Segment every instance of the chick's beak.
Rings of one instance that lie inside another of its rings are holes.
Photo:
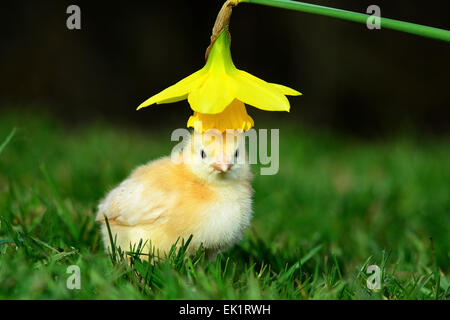
[[[211,166],[213,169],[221,172],[226,172],[232,167],[232,163],[220,162],[216,162],[211,165]]]

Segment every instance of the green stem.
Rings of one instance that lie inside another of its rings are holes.
[[[366,24],[370,15],[322,6],[300,2],[287,0],[239,0],[239,2],[253,3],[263,5],[281,8],[298,11],[322,15],[361,23]],[[450,42],[450,31],[446,30],[402,21],[381,17],[380,22],[381,27],[409,33],[422,36],[445,41]]]

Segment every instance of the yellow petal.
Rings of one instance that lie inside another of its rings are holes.
[[[237,70],[233,75],[233,90],[237,99],[245,103],[263,110],[272,111],[289,111],[290,107],[289,102],[285,96],[279,88],[244,71],[240,70]]]
[[[158,101],[157,104],[161,104],[172,103],[187,99],[188,95],[189,94],[184,94],[186,95],[178,96],[174,97],[163,100]]]
[[[276,88],[281,91],[284,95],[288,95],[295,96],[301,95],[303,94],[293,89],[283,85],[272,83],[270,83],[270,85]]]
[[[229,85],[231,80],[228,75],[211,73],[206,78],[203,84],[199,87],[193,88],[188,97],[188,102],[193,110],[200,113],[211,114],[216,114],[221,112],[234,100],[234,96]]]
[[[187,127],[193,127],[198,132],[205,132],[210,129],[216,129],[224,133],[228,129],[247,131],[254,126],[254,121],[247,113],[244,104],[238,100],[234,100],[223,112],[216,114],[206,114],[195,112],[189,119],[187,123]],[[201,131],[199,126],[201,123]]]
[[[201,69],[171,86],[162,91],[148,99],[140,105],[137,109],[138,110],[144,107],[146,107],[155,103],[161,104],[166,103],[176,102],[185,99],[192,88],[200,85],[204,79],[205,75],[205,70]]]

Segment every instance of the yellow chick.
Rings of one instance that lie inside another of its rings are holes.
[[[116,245],[126,251],[141,241],[146,244],[142,253],[148,253],[150,242],[154,252],[164,258],[178,238],[187,240],[193,234],[192,240],[188,248],[188,254],[196,253],[201,243],[209,259],[214,258],[218,251],[226,249],[240,240],[243,231],[249,224],[252,214],[252,193],[251,180],[252,176],[248,163],[245,150],[245,136],[241,133],[235,132],[231,134],[192,134],[180,151],[173,153],[171,157],[165,157],[136,168],[128,178],[115,188],[100,202],[96,220],[101,222],[101,229],[106,249],[110,249],[110,240],[104,216],[108,218],[113,239],[117,236]]]

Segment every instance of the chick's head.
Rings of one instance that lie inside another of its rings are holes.
[[[245,135],[239,131],[233,131],[229,130],[223,133],[217,132],[214,130],[209,130],[202,134],[195,132],[192,134],[188,144],[185,147],[184,153],[188,161],[187,162],[194,174],[210,182],[223,183],[232,182],[238,180],[248,179],[250,174],[246,153],[245,142]]]

